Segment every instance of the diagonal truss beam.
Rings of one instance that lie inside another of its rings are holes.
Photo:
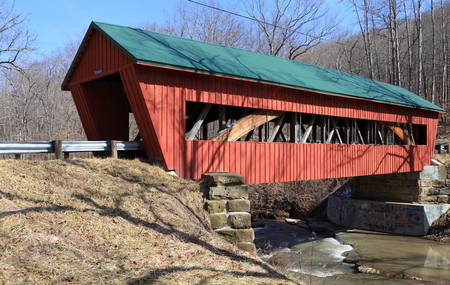
[[[212,105],[213,104],[205,104],[196,122],[192,128],[188,137],[187,140],[193,140],[203,123]]]
[[[308,126],[303,135],[301,139],[300,138],[300,143],[306,143],[306,142],[310,135],[313,129],[315,121],[316,121],[317,115],[313,115],[309,122]]]
[[[239,120],[233,125],[219,133],[214,137],[210,140],[217,141],[236,141],[241,137],[245,135],[256,128],[264,124],[285,114],[286,112],[281,111],[267,110],[258,110],[244,117]]]
[[[280,133],[282,136],[282,132],[279,131],[282,129],[284,119],[286,114],[283,114],[283,115],[279,117],[275,124],[275,126],[270,137],[269,136],[268,142],[274,142],[274,141]]]
[[[396,123],[388,122],[380,122],[380,123],[388,128],[393,131],[396,136],[407,145],[415,145],[415,144],[409,137],[402,128],[397,125]]]

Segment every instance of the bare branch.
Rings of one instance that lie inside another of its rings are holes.
[[[31,33],[26,24],[27,17],[20,14],[16,14],[14,11],[14,3],[10,4],[7,0],[0,0],[0,68],[14,70],[19,70],[21,65],[17,63],[26,53],[34,50],[33,45],[37,37]]]

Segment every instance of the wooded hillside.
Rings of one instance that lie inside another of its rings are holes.
[[[329,9],[327,0],[287,1],[243,0],[232,6],[225,6],[217,1],[212,0],[203,5],[178,5],[165,24],[141,23],[139,27],[193,39],[222,44],[288,58],[340,70],[361,76],[401,86],[444,108],[450,106],[449,82],[449,45],[450,1],[398,0],[348,0],[341,3],[351,6],[355,17],[355,27],[339,27],[339,16]],[[0,141],[13,141],[84,140],[85,135],[70,93],[61,91],[61,84],[79,46],[79,41],[70,42],[64,49],[55,52],[41,60],[36,60],[29,56],[40,51],[33,50],[33,44],[37,35],[33,35],[31,27],[26,26],[26,17],[2,0],[0,16],[8,20],[0,31],[0,43],[4,48],[0,50]],[[136,131],[132,130],[130,138],[134,139]],[[135,128],[131,117],[130,128]],[[444,124],[448,120],[443,116]]]

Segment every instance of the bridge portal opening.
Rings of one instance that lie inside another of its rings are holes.
[[[100,78],[93,81],[82,84],[83,88],[87,91],[89,96],[87,96],[89,106],[94,116],[94,121],[100,132],[98,140],[111,140],[109,139],[130,141],[135,140],[140,140],[139,130],[127,97],[119,72],[111,75]]]

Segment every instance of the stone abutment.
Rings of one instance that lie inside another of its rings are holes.
[[[350,188],[352,194],[350,198],[337,195],[329,196],[327,215],[332,222],[343,226],[362,229],[416,236],[422,236],[427,234],[429,228],[436,219],[449,210],[450,180],[448,178],[447,167],[443,165],[430,165],[424,167],[424,171],[359,177],[355,177],[346,187]]]
[[[205,192],[207,200],[205,204],[206,209],[210,215],[210,220],[213,230],[222,235],[227,237],[236,243],[240,249],[247,251],[256,257],[256,248],[253,242],[255,237],[254,232],[251,226],[250,202],[248,199],[248,185],[245,185],[245,180],[244,176],[235,173],[219,172],[205,173],[201,177],[208,184],[208,191]]]

